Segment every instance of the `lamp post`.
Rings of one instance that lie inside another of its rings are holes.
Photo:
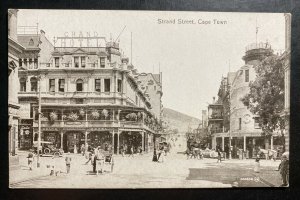
[[[42,77],[38,76],[38,84],[39,84],[38,88],[39,92],[38,97],[38,139],[37,156],[37,166],[39,169],[40,165],[40,154],[41,138],[41,113],[42,115],[41,110],[41,85],[40,81],[41,83],[41,78]]]

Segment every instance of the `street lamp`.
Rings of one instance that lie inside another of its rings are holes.
[[[38,76],[38,82],[39,86],[38,88],[39,92],[38,101],[38,139],[37,156],[37,166],[39,169],[40,165],[40,154],[41,138],[41,113],[42,115],[41,110],[41,78],[42,77]]]
[[[231,122],[230,124],[231,120],[231,114],[236,107],[233,107],[233,108],[229,110],[229,160],[233,159],[232,158],[232,152],[231,154],[232,150],[231,139],[232,139],[231,134]]]

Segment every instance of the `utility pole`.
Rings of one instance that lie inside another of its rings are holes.
[[[41,110],[41,76],[38,77],[39,87],[39,92],[38,107],[39,105],[38,110],[38,139],[37,156],[37,166],[39,169],[40,165],[40,154],[41,138],[41,113],[42,115]]]

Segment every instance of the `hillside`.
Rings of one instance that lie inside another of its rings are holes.
[[[197,128],[201,120],[190,116],[168,108],[164,108],[163,115],[164,121],[166,121],[168,123],[169,129],[179,129],[177,130],[181,133],[186,133],[190,127],[193,129]]]

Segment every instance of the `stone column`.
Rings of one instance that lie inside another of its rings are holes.
[[[61,138],[60,148],[63,149],[63,135],[64,135],[63,131],[60,132]]]
[[[141,131],[142,139],[142,150],[145,151],[144,146],[144,138],[145,140],[144,136],[144,132],[142,131]]]
[[[271,150],[273,150],[273,136],[271,136]]]
[[[216,137],[214,136],[212,136],[212,149],[216,149]]]
[[[243,150],[246,151],[246,136],[244,136],[243,139],[244,140],[243,143]]]
[[[113,128],[112,133],[112,151],[114,155],[114,138],[115,132]]]
[[[222,136],[222,151],[224,151],[224,136]]]
[[[86,129],[85,134],[85,146],[87,143],[87,137],[89,133]]]
[[[117,137],[118,135],[117,140],[118,140],[117,143],[117,156],[119,153],[119,142],[120,134],[121,134],[118,129],[117,133]]]

